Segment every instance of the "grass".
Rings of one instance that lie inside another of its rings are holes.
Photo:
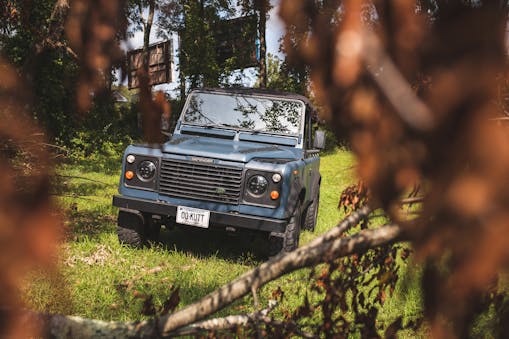
[[[54,272],[31,272],[23,289],[27,304],[37,310],[107,320],[131,321],[146,318],[142,313],[144,300],[148,296],[152,296],[156,307],[161,307],[175,288],[179,287],[180,307],[190,304],[262,262],[265,242],[262,238],[255,236],[242,237],[191,229],[179,229],[163,232],[161,244],[149,249],[138,250],[119,245],[115,232],[116,209],[111,206],[111,196],[116,193],[116,187],[120,172],[120,159],[108,160],[117,165],[95,166],[86,163],[60,166],[57,185],[60,204],[66,212],[66,241],[61,244],[59,258]],[[322,157],[321,164],[322,182],[320,208],[315,233],[305,232],[301,233],[301,243],[306,243],[336,225],[344,216],[337,206],[341,190],[354,181],[354,158],[348,151],[338,150]],[[393,297],[386,302],[381,314],[382,321],[387,324],[401,314],[410,319],[421,313],[421,298],[417,284],[419,272],[415,272],[399,284]],[[279,286],[285,293],[285,302],[277,308],[274,315],[281,315],[294,309],[301,304],[308,286],[309,270],[302,270],[283,277],[260,289],[260,302],[264,305]],[[253,310],[253,298],[248,296],[215,315],[236,314]]]

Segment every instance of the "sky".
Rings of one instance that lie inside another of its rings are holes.
[[[281,53],[279,51],[280,40],[284,32],[284,25],[278,15],[279,7],[279,0],[271,0],[273,7],[269,13],[269,17],[267,21],[266,35],[267,43],[267,52],[281,57]],[[173,38],[173,52],[174,58],[172,68],[173,72],[172,76],[173,82],[166,84],[155,86],[156,90],[168,91],[173,96],[178,93],[178,71],[176,70],[175,63],[178,63],[178,58],[174,57],[177,55],[177,39],[175,35]],[[123,48],[128,50],[141,48],[143,44],[143,32],[141,31],[135,33],[133,38],[129,39],[126,44],[123,45]],[[246,86],[254,85],[255,80],[256,80],[254,71],[249,69],[244,72],[246,79]],[[152,30],[150,40],[152,44],[163,40],[156,36],[156,29],[155,26]]]

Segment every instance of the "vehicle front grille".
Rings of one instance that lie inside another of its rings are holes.
[[[173,159],[163,159],[161,167],[161,172],[159,184],[160,193],[169,196],[195,199],[233,204],[238,204],[240,199],[242,176],[243,169],[241,168],[198,162],[185,161]]]

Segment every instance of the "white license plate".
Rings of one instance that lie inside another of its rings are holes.
[[[209,228],[210,212],[211,211],[199,209],[181,206],[178,206],[177,209],[176,222],[178,223],[205,228]]]

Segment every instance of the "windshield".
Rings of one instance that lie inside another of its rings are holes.
[[[302,116],[304,112],[304,103],[300,101],[277,98],[238,94],[204,93],[194,93],[191,94],[188,104],[183,116],[183,122],[191,124],[211,126],[223,126],[256,131],[257,132],[266,132],[291,135],[299,134],[301,127]]]

